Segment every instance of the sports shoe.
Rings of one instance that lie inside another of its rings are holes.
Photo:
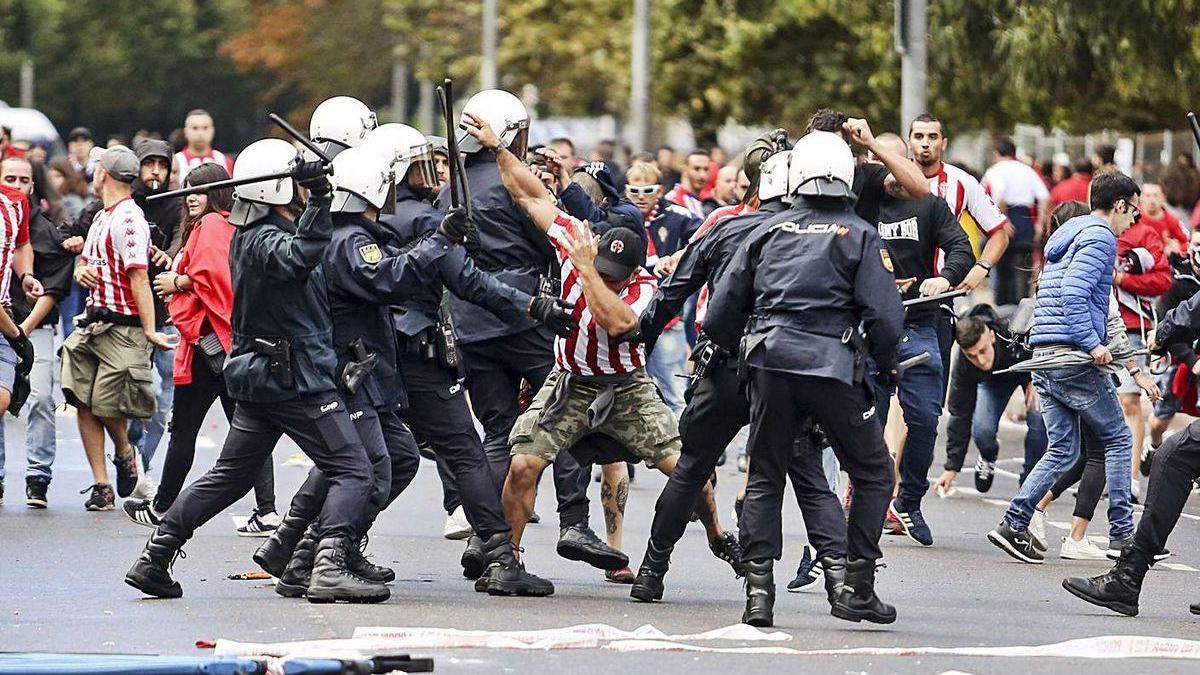
[[[129,499],[123,502],[122,509],[129,519],[139,525],[151,528],[156,528],[161,522],[160,517],[155,514],[152,508],[150,501]]]
[[[112,488],[109,484],[96,483],[80,491],[80,494],[87,494],[90,490],[90,494],[84,505],[86,510],[91,511],[109,511],[113,510],[115,503],[115,496]]]
[[[1071,560],[1102,560],[1106,559],[1106,552],[1097,546],[1086,536],[1081,540],[1077,541],[1071,537],[1069,536],[1063,538],[1060,554],[1060,558]]]
[[[26,503],[28,507],[45,509],[48,505],[47,498],[47,491],[49,483],[48,479],[37,477],[26,477]],[[2,487],[0,487],[0,502],[2,502]]]
[[[140,454],[135,452],[137,463],[137,477],[135,485],[129,497],[134,499],[153,500],[156,495],[158,487],[154,480],[145,472],[142,460]]]
[[[1027,530],[1019,531],[1012,528],[1006,521],[1002,520],[998,526],[987,534],[988,540],[1019,561],[1031,564],[1041,564],[1044,560],[1043,554],[1034,546]]]
[[[618,584],[633,584],[635,580],[635,576],[630,568],[627,566],[618,570],[613,570],[605,571],[604,577],[606,582]]]
[[[1139,470],[1142,477],[1149,477],[1154,454],[1158,448],[1152,444],[1148,436],[1144,441],[1141,451]]]
[[[461,540],[470,537],[473,532],[472,528],[466,517],[463,507],[460,505],[447,515],[444,523],[443,532],[443,538],[451,540]]]
[[[919,508],[904,510],[901,506],[898,499],[893,499],[889,505],[889,510],[900,523],[906,533],[911,539],[924,546],[932,546],[933,542],[932,532],[926,523]]]
[[[1111,560],[1119,560],[1123,552],[1132,546],[1134,536],[1130,535],[1125,537],[1117,539],[1110,539],[1108,549],[1106,553],[1107,557]]]
[[[535,510],[531,512],[529,517],[526,524],[539,524],[541,521],[540,515]]]
[[[627,555],[603,542],[597,536],[584,522],[561,528],[559,540],[556,547],[558,555],[569,560],[581,561],[603,570],[618,570],[629,565],[629,560]]]
[[[806,544],[803,548],[802,557],[794,579],[787,583],[787,592],[797,593],[814,584],[823,577],[822,567],[816,559],[812,547]]]
[[[273,511],[261,515],[256,509],[244,525],[237,528],[237,536],[267,538],[280,526],[281,520],[277,513]]]
[[[116,469],[117,485],[116,489],[117,495],[124,499],[130,497],[138,482],[139,470],[139,462],[136,451],[131,446],[128,453],[124,456],[112,455],[111,459]]]
[[[884,527],[884,533],[890,535],[905,535],[905,531],[903,525],[889,510],[886,515]]]
[[[995,462],[986,460],[981,457],[977,461],[975,465],[974,480],[975,489],[981,493],[987,493],[991,488],[993,483],[995,470]]]
[[[726,531],[708,543],[710,549],[717,558],[729,564],[737,576],[742,576],[743,571],[742,560],[742,549],[738,540],[731,532]]]
[[[1045,525],[1045,512],[1040,510],[1035,509],[1031,519],[1027,530],[1034,546],[1040,551],[1044,553],[1048,550],[1046,542]]]

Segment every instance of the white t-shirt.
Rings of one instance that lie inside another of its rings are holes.
[[[983,177],[982,184],[992,198],[1008,207],[1017,206],[1035,207],[1039,200],[1048,200],[1049,192],[1041,177],[1028,165],[1014,159],[1003,159],[989,167]]]

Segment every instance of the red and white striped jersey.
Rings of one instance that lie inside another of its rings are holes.
[[[234,161],[223,153],[210,147],[209,153],[202,155],[192,154],[186,146],[182,151],[178,152],[174,155],[174,164],[178,169],[179,173],[178,178],[180,186],[190,170],[205,163],[219,163],[223,165],[232,177]]]
[[[617,342],[596,322],[587,305],[579,275],[569,257],[564,244],[567,240],[567,228],[572,228],[577,221],[561,211],[547,234],[557,253],[560,264],[560,276],[562,284],[561,298],[571,305],[576,325],[567,338],[556,337],[554,345],[555,358],[558,367],[576,375],[608,375],[630,373],[645,365],[645,352],[642,343]],[[638,316],[648,306],[657,288],[655,277],[643,268],[639,268],[633,279],[618,295]]]
[[[930,192],[945,200],[956,217],[961,220],[965,210],[984,234],[991,236],[1008,221],[999,210],[995,203],[982,186],[974,177],[958,167],[942,162],[936,174],[928,177]]]
[[[705,216],[703,208],[703,204],[699,197],[683,186],[682,182],[677,184],[664,196],[667,201],[682,207],[698,218],[703,219]]]
[[[0,186],[0,250],[0,304],[7,306],[11,305],[10,294],[10,279],[16,248],[29,242],[30,205],[26,195],[18,189]]]
[[[100,211],[96,216],[89,230],[82,253],[83,261],[95,271],[100,280],[97,288],[90,290],[87,302],[88,308],[104,308],[117,313],[129,316],[138,315],[128,274],[131,269],[148,269],[150,230],[142,211],[129,196],[118,202]]]

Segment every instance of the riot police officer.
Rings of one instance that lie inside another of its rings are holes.
[[[465,153],[465,175],[471,191],[471,227],[465,245],[479,269],[494,275],[497,280],[529,294],[558,295],[548,282],[557,279],[556,255],[547,239],[510,197],[503,185],[494,155],[485,150],[461,127],[469,121],[467,114],[479,115],[498,133],[501,145],[523,158],[527,147],[529,116],[520,100],[503,90],[486,90],[473,95],[464,106],[457,139],[459,149]],[[536,392],[553,368],[552,333],[531,317],[506,321],[484,308],[452,295],[449,300],[475,413],[484,427],[484,447],[497,485],[503,485],[510,462],[509,434],[518,415],[519,384],[524,379]],[[587,490],[589,475],[569,453],[560,453],[552,467],[560,514],[559,554],[571,560],[581,560],[602,569],[617,569],[629,563],[626,555],[602,542],[588,526]],[[450,204],[449,186],[440,193],[435,206],[443,210]]]
[[[882,556],[878,543],[892,487],[892,468],[874,406],[862,374],[863,354],[855,352],[860,324],[865,328],[869,350],[884,378],[894,379],[897,344],[903,328],[903,310],[878,232],[853,212],[854,159],[847,144],[834,133],[815,131],[803,137],[792,151],[789,180],[796,192],[792,208],[765,222],[744,242],[716,289],[703,328],[717,345],[738,354],[748,380],[751,409],[750,476],[740,526],[746,573],[747,605],[742,621],[759,627],[773,624],[774,587],[772,565],[782,554],[781,507],[786,470],[801,424],[812,415],[825,431],[844,470],[851,476],[856,492],[849,516],[845,564],[845,582],[830,607],[834,616],[852,621],[893,622],[897,614],[874,594],[875,561]]]
[[[229,394],[238,403],[217,465],[181,493],[158,526],[124,580],[148,595],[180,598],[183,589],[170,575],[171,565],[194,530],[246,494],[269,453],[283,433],[293,439],[329,480],[329,490],[315,527],[316,555],[307,595],[310,602],[382,602],[391,595],[386,586],[348,572],[348,562],[371,491],[371,465],[335,384],[336,355],[332,343],[332,322],[319,263],[332,236],[329,189],[323,164],[302,163],[294,147],[279,139],[263,139],[248,146],[235,162],[234,178],[262,176],[294,169],[294,174],[310,193],[306,209],[295,223],[288,208],[296,192],[291,180],[260,180],[237,187],[230,222],[239,227],[231,244],[234,303],[232,315],[233,345],[224,370]]]

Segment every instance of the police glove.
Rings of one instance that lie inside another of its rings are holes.
[[[884,389],[891,390],[895,388],[898,382],[899,376],[895,368],[876,371],[875,378],[877,384]]]
[[[313,195],[321,197],[327,196],[331,191],[331,186],[327,177],[327,167],[323,161],[312,161],[310,162],[300,162],[292,171],[293,178]]]
[[[465,209],[458,207],[453,207],[447,211],[439,226],[438,230],[441,234],[455,243],[461,244],[465,239],[468,229],[468,218]]]
[[[533,298],[530,303],[528,310],[529,315],[548,327],[557,335],[561,337],[568,337],[574,323],[571,304],[562,299],[544,295]]]
[[[33,345],[22,328],[18,325],[18,335],[14,337],[5,336],[10,345],[16,353],[18,357],[17,371],[27,376],[30,372],[33,365],[35,353]]]

